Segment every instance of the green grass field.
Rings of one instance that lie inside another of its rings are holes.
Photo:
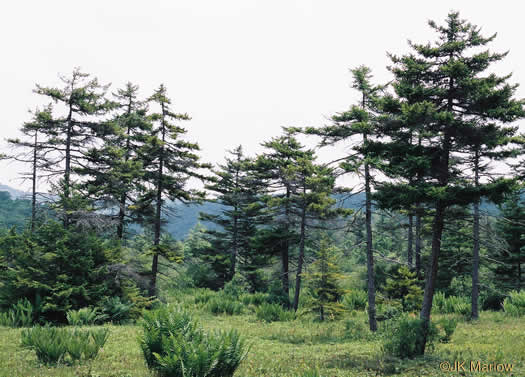
[[[423,358],[412,360],[401,360],[383,355],[381,348],[382,340],[381,335],[372,335],[366,331],[359,338],[350,340],[344,337],[346,317],[338,321],[320,323],[314,322],[309,318],[286,322],[265,323],[258,321],[253,313],[236,316],[214,316],[200,309],[186,300],[186,306],[204,328],[210,330],[235,328],[245,336],[252,349],[234,376],[258,377],[269,376],[321,376],[325,377],[346,376],[437,376],[468,375],[477,376],[525,376],[525,318],[510,318],[501,313],[482,312],[480,321],[472,323],[463,320],[459,323],[450,343],[438,345]],[[108,341],[96,359],[90,364],[67,366],[47,367],[39,365],[34,352],[20,348],[20,329],[0,327],[0,376],[12,377],[21,376],[154,376],[146,368],[136,339],[141,329],[138,325],[115,326],[108,325],[111,333]],[[471,361],[481,364],[502,363],[513,364],[513,372],[497,372],[469,371]],[[440,363],[449,362],[453,366],[455,361],[464,362],[466,372],[445,372],[440,370]],[[366,316],[364,312],[359,312],[351,318],[355,323],[365,323]]]

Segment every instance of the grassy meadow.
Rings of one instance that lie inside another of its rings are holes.
[[[377,334],[371,334],[366,328],[366,313],[362,311],[353,311],[334,321],[316,322],[312,315],[305,315],[291,321],[266,323],[257,319],[254,305],[245,306],[241,315],[213,315],[202,305],[195,303],[193,293],[188,293],[171,300],[170,305],[183,305],[207,331],[237,329],[245,338],[251,349],[234,376],[256,377],[273,376],[305,377],[382,376],[444,376],[457,375],[488,376],[495,375],[525,376],[525,318],[512,318],[501,312],[482,312],[478,322],[470,322],[457,315],[459,322],[450,342],[439,343],[422,358],[403,360],[385,355],[382,350],[387,322],[380,322],[380,328]],[[114,377],[137,376],[153,376],[146,367],[137,339],[141,329],[140,324],[128,325],[106,325],[110,330],[109,340],[94,361],[79,365],[60,365],[52,367],[41,366],[33,352],[20,347],[20,329],[0,327],[0,376],[10,377],[25,376],[97,376]],[[513,363],[512,372],[486,372],[469,370],[471,361],[489,364],[494,363]],[[447,362],[453,365],[455,361],[465,361],[466,371],[452,372],[440,370],[440,363]],[[433,320],[438,320],[446,315],[433,315]]]

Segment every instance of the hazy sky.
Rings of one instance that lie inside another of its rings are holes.
[[[383,1],[287,0],[99,1],[18,1],[3,1],[0,7],[0,47],[2,51],[0,66],[1,141],[0,150],[5,146],[4,138],[18,136],[18,129],[29,117],[28,110],[44,103],[32,91],[37,83],[48,86],[59,85],[57,73],[68,74],[77,66],[99,78],[102,83],[112,83],[113,90],[130,81],[140,86],[142,95],[146,98],[161,82],[166,85],[176,111],[189,113],[193,121],[183,123],[188,130],[187,138],[200,144],[204,161],[222,162],[226,150],[242,144],[250,155],[261,152],[260,142],[279,135],[281,126],[321,126],[335,112],[345,110],[358,99],[349,86],[349,69],[364,64],[370,66],[377,82],[389,82],[387,51],[400,55],[409,52],[407,39],[424,43],[435,38],[427,24],[428,19],[442,22],[450,10],[459,10],[462,17],[479,26],[486,35],[497,32],[498,36],[491,46],[492,51],[511,51],[506,59],[495,68],[498,73],[514,73],[513,81],[524,85],[518,92],[518,97],[525,97],[525,55],[523,44],[523,9],[519,1]],[[15,179],[24,166],[0,161],[0,183],[27,190],[30,186]],[[330,158],[329,153],[341,153],[341,150],[322,153],[322,159]]]

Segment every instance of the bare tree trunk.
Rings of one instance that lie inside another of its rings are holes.
[[[441,240],[444,224],[444,220],[445,206],[440,202],[438,202],[434,216],[432,238],[432,248],[431,255],[426,272],[426,280],[422,308],[420,313],[420,317],[423,321],[423,332],[422,347],[419,351],[420,355],[424,354],[430,322],[430,318],[437,274],[438,268],[438,261],[441,245]]]
[[[37,162],[38,154],[37,156],[38,140],[38,131],[35,131],[34,139],[33,152],[33,159],[32,182],[32,201],[31,224],[31,233],[33,233],[35,228],[36,214],[36,190],[37,168]]]
[[[164,148],[162,145],[159,158],[159,165],[157,181],[156,203],[156,207],[154,229],[154,249],[151,272],[152,274],[149,295],[154,297],[156,294],[156,281],[158,270],[158,247],[160,243],[161,221],[162,217],[161,215],[162,205],[163,175],[164,153]],[[162,142],[165,143],[165,133],[166,133],[164,121],[165,111],[163,103],[162,106],[162,117],[161,121],[162,133]]]
[[[415,260],[416,274],[418,279],[422,278],[421,277],[421,212],[419,208],[417,209],[416,218],[416,222],[415,229],[416,227],[415,236]],[[417,206],[419,207],[419,203]]]
[[[365,161],[364,167],[365,171],[365,185],[366,231],[367,266],[367,279],[368,301],[368,308],[369,326],[371,331],[376,331],[377,329],[375,302],[375,289],[374,276],[375,278],[374,267],[373,249],[372,238],[372,221],[371,198],[370,175],[368,162]],[[364,137],[364,141],[366,144],[367,139],[365,133]]]
[[[289,237],[288,233],[289,229],[289,220],[290,212],[289,205],[290,191],[288,187],[286,190],[286,198],[287,200],[285,210],[286,232],[286,238],[283,246],[284,246],[281,252],[282,268],[282,285],[284,294],[287,298],[287,303],[289,300]]]
[[[408,235],[407,256],[407,262],[410,268],[412,268],[413,264],[413,214],[411,213],[409,214]]]
[[[71,162],[71,137],[73,129],[72,118],[72,106],[70,103],[69,108],[69,114],[67,120],[67,129],[65,155],[65,160],[64,183],[64,190],[65,204],[63,209],[64,211],[64,224],[66,228],[69,227],[70,221],[69,205],[70,191],[70,184]]]
[[[480,257],[479,252],[480,246],[479,237],[480,239],[479,230],[480,223],[479,204],[477,201],[474,205],[473,244],[473,253],[472,276],[471,314],[471,318],[475,320],[479,318],[478,300],[479,298],[479,269]],[[477,188],[479,185],[479,150],[476,150],[474,161],[475,185]]]
[[[299,302],[302,275],[302,271],[304,260],[305,241],[306,233],[305,234],[306,227],[306,206],[307,204],[305,199],[303,199],[302,211],[301,214],[300,237],[299,251],[298,264],[296,276],[296,282],[294,298],[293,307],[294,311],[297,311]],[[303,195],[306,196],[306,185],[303,181]]]

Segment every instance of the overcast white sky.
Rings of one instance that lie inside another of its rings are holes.
[[[490,48],[494,51],[510,51],[508,57],[496,67],[497,72],[514,74],[513,81],[525,85],[525,50],[523,46],[523,8],[520,1],[407,1],[289,0],[97,1],[28,1],[2,1],[0,8],[0,77],[1,131],[0,152],[5,145],[4,138],[19,136],[18,129],[29,117],[28,110],[42,104],[42,99],[32,93],[36,83],[48,86],[59,85],[57,73],[69,74],[76,65],[99,78],[102,83],[111,83],[114,90],[128,81],[140,85],[143,97],[149,96],[161,82],[166,85],[176,111],[189,113],[193,120],[184,124],[188,131],[187,138],[200,144],[204,161],[222,162],[226,150],[242,144],[250,155],[261,152],[260,142],[279,135],[281,126],[321,126],[335,112],[344,110],[356,101],[356,95],[349,86],[349,69],[362,64],[370,66],[377,82],[389,82],[387,51],[400,55],[409,52],[407,39],[422,42],[436,39],[427,25],[429,18],[442,22],[450,10],[459,10],[462,17],[481,27],[486,36],[497,31],[498,36]],[[28,191],[29,186],[16,179],[23,166],[0,161],[0,183]],[[518,91],[518,97],[525,97],[525,86]],[[331,158],[326,151],[321,159]]]

